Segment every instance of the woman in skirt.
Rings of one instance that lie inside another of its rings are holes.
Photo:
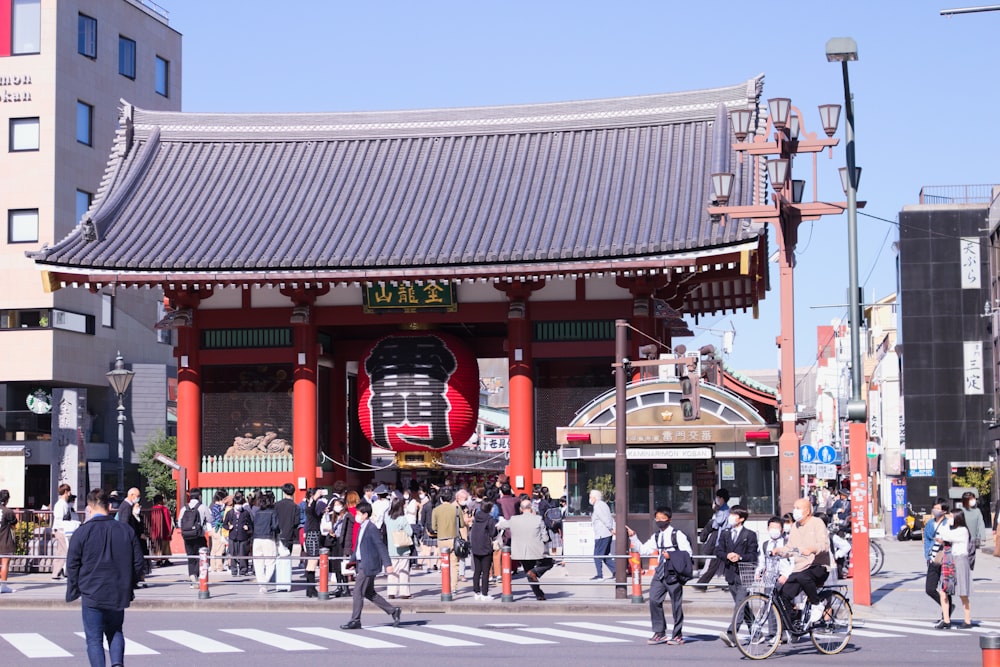
[[[942,572],[940,596],[942,608],[942,619],[935,627],[939,629],[949,629],[951,625],[948,594],[958,595],[963,605],[964,623],[960,626],[964,629],[972,628],[970,603],[971,587],[971,574],[969,560],[970,533],[966,525],[965,516],[961,510],[946,513],[946,526],[942,526],[938,531],[936,541],[950,544],[950,554],[946,548],[945,560],[952,559],[953,576],[945,576],[945,570],[949,563],[942,563]],[[947,590],[953,583],[954,591]]]
[[[306,591],[307,597],[311,598],[319,596],[315,585],[319,554],[321,534],[320,527],[321,520],[326,511],[326,504],[324,497],[327,493],[325,489],[308,489],[306,496],[305,521],[304,528],[304,551],[307,557],[304,576],[307,584]]]

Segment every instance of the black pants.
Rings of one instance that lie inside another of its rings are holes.
[[[698,578],[697,583],[706,584],[716,575],[720,566],[720,560],[715,557],[710,559],[705,559],[705,568],[701,576]],[[715,548],[719,532],[716,530],[710,534],[705,543],[702,550],[703,555],[714,555]]]
[[[250,540],[235,540],[231,539],[229,543],[230,556],[232,557],[230,562],[231,572],[234,576],[245,575],[250,572],[250,562],[248,558],[250,551]]]
[[[493,557],[493,552],[482,555],[474,554],[472,555],[474,567],[473,582],[473,593],[487,595],[489,586],[490,576]]]
[[[188,572],[189,576],[199,577],[199,552],[202,547],[207,547],[207,542],[205,536],[200,536],[193,538],[184,538],[184,542],[185,552],[188,557]]]
[[[552,558],[548,557],[544,557],[536,560],[532,559],[519,560],[526,573],[533,572],[536,576],[540,578],[555,565]],[[540,586],[533,583],[530,587],[533,593],[536,597],[543,593]]]
[[[941,565],[931,562],[928,566],[927,574],[925,582],[925,592],[935,603],[939,609],[941,605],[940,594],[939,595],[941,572]],[[954,611],[954,604],[952,596],[948,595],[949,609]]]
[[[656,634],[666,634],[666,622],[662,604],[668,594],[670,596],[672,608],[673,628],[672,637],[681,637],[684,617],[682,605],[683,591],[683,585],[677,582],[667,583],[661,577],[654,577],[651,582],[649,592],[649,600],[652,630]]]
[[[819,603],[818,589],[826,580],[829,573],[825,566],[815,564],[802,571],[790,573],[785,584],[780,588],[780,593],[786,600],[791,601],[798,595],[800,591],[805,592],[809,603],[814,605]]]

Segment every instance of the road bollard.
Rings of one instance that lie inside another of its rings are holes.
[[[209,550],[206,546],[199,549],[199,584],[198,599],[209,599],[210,595],[208,582],[209,576]]]
[[[445,548],[441,550],[440,569],[442,580],[442,592],[440,596],[440,600],[449,602],[453,600],[453,596],[451,588],[451,548]]]
[[[321,548],[319,551],[319,560],[318,575],[319,579],[318,586],[318,600],[327,600],[330,598],[329,587],[329,548]]]
[[[629,562],[631,567],[632,587],[631,602],[634,604],[640,604],[644,602],[642,591],[641,573],[642,575],[640,552],[632,550],[630,554]]]
[[[982,653],[982,667],[1000,667],[1000,635],[991,632],[991,634],[980,636],[980,646]]]
[[[511,579],[511,548],[508,546],[503,546],[501,552],[501,561],[502,589],[501,602],[513,602]]]

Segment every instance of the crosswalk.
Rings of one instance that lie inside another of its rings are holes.
[[[412,649],[424,645],[461,648],[489,645],[559,646],[565,644],[620,644],[641,642],[650,636],[649,619],[635,617],[607,622],[582,621],[559,621],[540,624],[486,622],[476,625],[414,621],[395,627],[388,625],[370,625],[359,631],[345,631],[322,626],[294,626],[267,630],[247,627],[236,627],[194,631],[179,629],[152,629],[129,633],[126,638],[126,656],[177,655],[178,651],[189,651],[195,654],[250,654],[264,646],[274,651],[295,652],[329,651],[343,645],[372,650]],[[85,655],[82,631],[53,636],[49,633],[17,632],[0,633],[0,664],[5,663],[5,656],[44,660]],[[856,620],[852,641],[894,639],[931,633],[929,622],[898,619]],[[729,624],[723,619],[689,618],[684,623],[685,637],[690,641],[714,641]],[[935,633],[945,638],[1000,632],[1000,622],[984,621],[967,630],[956,628],[949,633]]]

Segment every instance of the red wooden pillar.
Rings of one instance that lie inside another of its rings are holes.
[[[177,349],[178,369],[177,412],[177,462],[186,469],[188,488],[197,488],[199,484],[201,449],[201,415],[202,411],[201,368],[199,357],[199,331],[193,327],[181,327],[177,329],[178,339]],[[178,507],[186,502],[186,490],[178,484]]]
[[[302,499],[302,489],[312,488],[316,485],[318,415],[317,410],[318,393],[317,388],[317,375],[318,353],[315,326],[307,323],[294,324],[294,347],[296,356],[293,377],[293,467],[297,490],[297,501]]]
[[[510,484],[515,493],[525,492],[531,493],[533,486],[534,454],[534,381],[531,352],[531,328],[525,301],[512,301],[508,317],[509,402],[510,418],[510,429],[509,446],[510,462],[508,470]]]

